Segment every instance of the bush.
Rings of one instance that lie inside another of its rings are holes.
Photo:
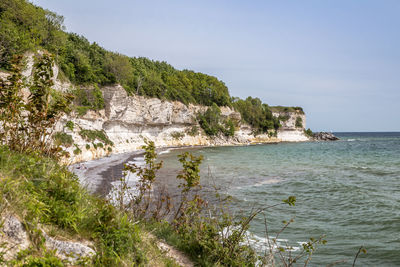
[[[286,115],[279,115],[278,119],[280,119],[278,120],[284,122],[288,120],[289,120],[290,116],[285,114]]]
[[[297,117],[295,123],[295,127],[300,128],[304,127],[303,126],[302,119],[301,117]]]
[[[198,122],[201,127],[208,136],[216,136],[217,134],[222,133],[226,136],[233,136],[235,131],[235,127],[233,122],[229,119],[223,119],[221,116],[221,112],[218,106],[214,103],[211,107],[207,108],[206,112],[197,114],[197,118]]]
[[[309,136],[307,137],[312,137],[313,135],[313,133],[311,129],[309,128],[306,130],[304,130],[305,135]]]
[[[273,116],[270,108],[267,104],[263,104],[260,99],[256,98],[249,97],[245,100],[237,98],[233,99],[233,107],[241,113],[242,119],[253,127],[255,134],[264,133],[268,132],[270,130],[277,130],[280,126],[279,119]]]
[[[73,140],[72,136],[66,133],[62,132],[58,132],[53,135],[53,139],[55,143],[56,146],[61,146],[69,147],[73,145]]]
[[[171,136],[172,137],[177,140],[182,139],[185,135],[184,133],[176,131],[175,131],[170,134]]]
[[[186,133],[190,136],[195,136],[199,134],[199,128],[195,125],[193,126],[189,129],[186,130]]]
[[[65,167],[60,165],[53,159],[48,158],[33,154],[24,154],[13,152],[6,147],[0,146],[0,188],[0,197],[7,202],[9,211],[16,213],[23,221],[29,233],[34,233],[39,224],[56,227],[57,235],[64,235],[68,238],[85,238],[90,239],[95,243],[97,253],[91,264],[98,266],[120,265],[122,261],[129,262],[133,265],[143,263],[145,259],[142,252],[137,248],[140,240],[138,227],[129,221],[126,215],[121,213],[106,201],[91,195],[80,186],[78,178]],[[44,252],[40,241],[37,247],[33,247],[20,257],[22,261],[32,263],[55,263],[59,262],[56,258]]]
[[[89,142],[93,142],[97,140],[100,141],[106,145],[114,146],[112,145],[114,145],[112,141],[111,141],[103,130],[94,130],[82,129],[79,133],[79,134],[85,141]]]
[[[6,80],[0,79],[0,123],[3,129],[0,133],[0,142],[7,145],[12,149],[18,151],[37,151],[43,154],[54,156],[61,152],[60,148],[55,146],[47,141],[61,116],[69,111],[69,106],[72,99],[71,95],[56,91],[52,88],[53,82],[51,78],[53,75],[53,58],[51,54],[43,53],[35,56],[34,72],[32,81],[28,84],[29,94],[28,100],[24,101],[21,96],[22,84],[21,65],[22,57],[16,57],[12,65],[12,73]]]
[[[72,121],[68,121],[65,126],[65,127],[71,131],[75,130],[74,129],[74,123]]]
[[[80,155],[82,152],[82,150],[75,144],[74,143],[75,149],[73,151],[74,155]]]

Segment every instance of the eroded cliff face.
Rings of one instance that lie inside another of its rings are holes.
[[[112,153],[121,153],[140,149],[146,139],[154,141],[157,147],[201,146],[230,145],[246,144],[251,142],[252,136],[250,127],[244,126],[232,137],[219,136],[211,139],[203,133],[195,118],[197,113],[205,111],[206,107],[195,105],[185,105],[180,102],[163,101],[157,98],[148,98],[141,96],[128,96],[125,90],[119,85],[102,87],[105,103],[105,109],[97,112],[89,111],[83,116],[78,116],[75,112],[63,117],[57,127],[56,131],[63,131],[72,136],[76,145],[80,148],[81,153],[74,155],[75,146],[67,148],[72,156],[71,162],[84,161],[104,156],[110,153],[106,148],[95,148],[80,136],[80,131],[84,129],[104,131],[108,137],[114,144],[112,148]],[[221,107],[221,115],[240,121],[240,114],[227,107]],[[64,125],[71,120],[75,126],[73,132]],[[197,133],[190,132],[194,127],[198,129]],[[268,138],[269,142],[278,140]]]
[[[191,104],[187,106],[180,102],[163,101],[157,98],[148,98],[141,96],[129,96],[121,85],[115,85],[102,88],[106,108],[97,112],[89,111],[83,116],[79,116],[75,113],[63,117],[56,131],[64,131],[72,136],[76,145],[80,148],[81,152],[75,156],[74,151],[76,147],[67,148],[72,156],[69,163],[89,160],[105,156],[111,153],[122,153],[140,149],[144,144],[145,139],[151,140],[155,142],[156,147],[205,146],[246,145],[250,144],[289,141],[305,141],[310,140],[304,135],[305,115],[295,112],[284,113],[290,118],[282,123],[282,129],[278,131],[277,136],[271,136],[264,134],[255,136],[251,127],[241,122],[233,137],[227,137],[222,135],[212,138],[205,135],[195,119],[197,113],[205,111],[207,107]],[[114,145],[111,152],[104,148],[95,148],[80,136],[81,129],[97,130],[104,131]],[[241,117],[239,113],[228,107],[221,107],[221,115],[240,122]],[[73,131],[66,129],[65,124],[71,120],[76,126]],[[295,127],[297,117],[301,117],[303,126]],[[191,133],[193,127],[200,130],[195,134]],[[277,113],[273,115],[278,117],[282,113]]]
[[[206,111],[207,107],[196,105],[186,105],[180,102],[163,101],[157,98],[149,98],[141,96],[128,96],[123,87],[119,85],[101,87],[105,103],[105,109],[96,111],[89,110],[85,115],[81,116],[74,112],[68,115],[63,116],[56,126],[55,132],[64,132],[73,138],[74,145],[66,148],[71,157],[65,160],[68,164],[103,157],[112,153],[119,153],[128,152],[140,149],[144,144],[145,139],[154,141],[157,147],[204,146],[245,145],[257,143],[306,141],[310,139],[304,133],[306,119],[304,115],[297,112],[273,113],[276,117],[282,116],[288,119],[281,122],[282,127],[275,136],[264,134],[255,136],[251,127],[241,122],[241,117],[239,113],[228,107],[221,107],[221,115],[235,121],[240,122],[233,137],[219,136],[211,138],[205,135],[195,119],[198,112]],[[103,131],[114,146],[98,146],[98,141],[84,139],[80,134],[82,130]],[[54,89],[66,92],[72,89],[73,85],[68,82],[62,82],[56,78],[59,72],[56,65],[53,69]],[[33,60],[33,54],[28,54],[27,63],[23,75],[29,80],[32,74]],[[300,116],[302,121],[302,127],[296,127],[296,120]],[[72,130],[65,126],[69,121],[73,122],[74,127]],[[8,75],[4,73],[0,73],[3,78]],[[25,90],[24,95],[30,93]],[[192,131],[197,127],[198,131]]]
[[[306,117],[304,113],[297,111],[295,112],[273,112],[273,116],[277,117],[288,118],[284,120],[280,120],[282,127],[278,130],[277,134],[277,138],[282,141],[289,142],[296,142],[307,141],[311,140],[304,134],[304,130],[306,127]],[[300,119],[301,126],[296,126],[296,121]]]

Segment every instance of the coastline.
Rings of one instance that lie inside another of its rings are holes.
[[[68,167],[70,171],[74,173],[79,179],[80,184],[90,192],[101,197],[106,197],[110,192],[113,187],[112,183],[118,181],[122,176],[124,165],[128,162],[144,160],[144,149],[139,149],[131,152],[117,153],[107,156],[87,161],[78,162],[73,164]],[[172,147],[157,148],[157,154],[160,155],[171,150],[193,148],[209,147],[207,146],[189,146],[179,147],[176,146]]]
[[[78,161],[72,164],[68,167],[79,179],[82,186],[88,189],[88,191],[102,197],[106,197],[110,192],[113,187],[112,183],[117,181],[121,178],[125,163],[135,161],[143,161],[144,149],[135,149],[135,150],[119,153],[113,153],[89,160],[83,161]],[[237,147],[248,146],[271,145],[276,145],[282,143],[293,143],[292,141],[275,141],[244,143],[234,143],[219,145],[192,145],[172,146],[160,147],[156,148],[157,154],[160,155],[172,150],[197,149],[211,147]],[[296,141],[295,143],[302,142],[310,142],[311,140],[307,141]]]
[[[80,184],[84,187],[91,193],[104,197],[108,192],[111,188],[111,182],[117,180],[122,174],[123,166],[126,162],[142,155],[144,151],[138,150],[137,151],[115,154],[108,156],[96,159],[76,163],[69,166],[69,170],[75,174],[79,179]]]

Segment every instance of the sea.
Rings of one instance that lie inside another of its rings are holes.
[[[201,179],[204,193],[212,199],[215,194],[215,187],[221,194],[232,196],[228,211],[235,215],[246,215],[258,208],[265,208],[279,204],[275,207],[266,209],[265,216],[257,216],[251,223],[249,233],[251,244],[262,254],[267,247],[266,232],[270,238],[278,237],[277,242],[280,247],[291,247],[292,258],[302,251],[302,244],[313,238],[322,237],[328,242],[324,245],[318,245],[308,266],[351,266],[361,246],[368,252],[358,254],[356,266],[400,266],[400,132],[353,133],[333,133],[341,139],[334,142],[315,142],[285,143],[229,147],[212,147],[172,150],[162,153],[158,158],[165,163],[159,176],[164,179],[164,183],[174,187],[177,183],[175,178],[181,167],[177,156],[186,151],[205,157],[201,166]],[[289,206],[282,202],[290,196],[296,196],[295,206]],[[279,234],[286,222],[294,220]]]

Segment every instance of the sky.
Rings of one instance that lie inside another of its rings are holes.
[[[155,60],[166,61],[178,69],[189,69],[213,75],[226,83],[232,96],[245,97],[249,96],[258,97],[268,105],[302,106],[307,116],[307,126],[314,131],[400,131],[400,0],[288,0],[284,1],[256,0],[167,0],[84,0],[32,0],[36,4],[64,16],[67,31],[80,34],[106,48],[132,57],[143,56]]]

